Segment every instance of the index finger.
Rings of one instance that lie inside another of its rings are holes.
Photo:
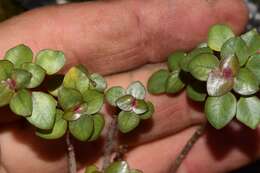
[[[31,11],[0,24],[0,37],[2,41],[0,44],[0,56],[2,56],[6,50],[20,43],[24,43],[31,47],[35,52],[44,48],[49,48],[58,49],[64,51],[68,58],[67,67],[80,63],[85,64],[89,70],[105,74],[109,74],[129,70],[143,65],[147,63],[152,63],[162,61],[173,51],[181,49],[185,50],[190,49],[205,39],[208,28],[215,23],[224,23],[228,24],[238,33],[242,31],[247,20],[247,11],[242,0],[232,0],[228,1],[220,0],[211,1],[175,0],[165,0],[161,1],[151,0],[147,1],[133,0],[126,0],[124,1],[103,1],[73,4],[69,5],[48,7]]]

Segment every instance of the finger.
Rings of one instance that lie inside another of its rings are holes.
[[[66,67],[79,63],[85,64],[90,70],[104,74],[109,74],[121,71],[125,71],[140,66],[149,62],[156,62],[164,60],[166,56],[173,51],[179,49],[190,49],[200,42],[205,40],[208,29],[213,23],[224,23],[229,24],[238,34],[242,31],[247,20],[247,12],[243,0],[232,0],[228,1],[222,0],[209,1],[201,0],[195,2],[192,0],[165,0],[161,1],[151,0],[147,1],[131,0],[124,1],[111,1],[107,2],[103,1],[59,6],[54,6],[31,11],[0,24],[0,38],[5,41],[0,43],[1,57],[6,50],[20,43],[24,43],[32,47],[35,52],[44,48],[50,48],[63,50],[69,59]]]
[[[195,144],[190,153],[189,153],[177,173],[189,173],[193,172],[208,173],[208,172],[215,173],[225,173],[243,166],[259,158],[260,153],[260,149],[257,141],[260,139],[259,130],[253,131],[236,123],[235,127],[231,127],[232,125],[222,130],[218,131],[209,127],[209,131]],[[168,173],[178,154],[197,128],[195,126],[175,135],[156,142],[138,147],[127,154],[127,158],[132,168],[137,168],[144,171],[144,172],[155,173],[163,172]]]

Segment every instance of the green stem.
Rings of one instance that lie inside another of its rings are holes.
[[[170,172],[172,173],[176,173],[178,169],[194,145],[198,140],[204,133],[206,128],[207,123],[203,123],[205,124],[200,125],[193,134],[181,151],[178,155],[173,165],[170,169]]]
[[[77,168],[75,154],[74,147],[72,143],[71,142],[70,138],[70,134],[68,131],[66,134],[66,141],[68,153],[68,166],[69,172],[67,173],[75,173],[77,172]]]

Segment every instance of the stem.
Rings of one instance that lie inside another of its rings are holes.
[[[207,123],[203,123],[205,124],[200,125],[193,134],[181,151],[178,155],[173,165],[170,169],[170,172],[175,173],[176,173],[176,172],[182,163],[183,161],[186,157],[194,145],[198,140],[204,133],[206,128]]]
[[[101,169],[105,170],[109,165],[111,161],[111,156],[114,150],[115,146],[119,145],[118,144],[118,139],[117,141],[118,133],[117,124],[117,120],[116,116],[114,116],[110,123],[109,127],[108,128],[107,136],[104,147],[104,151],[103,168]]]
[[[77,169],[75,154],[74,147],[72,143],[71,142],[70,138],[70,134],[68,131],[66,134],[66,141],[68,153],[68,163],[69,173],[76,173]]]

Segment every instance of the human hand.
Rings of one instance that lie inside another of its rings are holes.
[[[0,24],[0,36],[2,40],[0,44],[1,55],[11,47],[20,43],[28,44],[35,52],[44,48],[50,48],[63,50],[68,58],[67,68],[75,64],[82,63],[91,71],[106,74],[109,86],[119,85],[126,86],[132,81],[139,80],[145,83],[150,75],[159,68],[163,66],[160,62],[173,51],[181,49],[187,50],[192,48],[205,39],[209,27],[215,23],[229,23],[237,34],[242,32],[247,19],[247,12],[242,1],[238,0],[225,1],[221,0],[196,1],[168,0],[160,1],[152,0],[148,1],[126,0],[124,1],[102,1],[76,4],[57,7],[51,7],[34,10]],[[147,173],[167,173],[168,169],[175,159],[180,150],[195,130],[196,125],[205,121],[199,106],[186,100],[185,93],[175,96],[155,96],[149,95],[149,99],[156,105],[156,111],[152,122],[144,122],[144,126],[138,129],[138,133],[128,134],[126,139],[132,147],[127,156],[131,167],[140,169]],[[20,120],[10,120],[11,114],[6,111],[1,111],[2,117],[0,140],[3,168],[6,172],[14,173],[35,172],[39,173],[66,172],[67,168],[66,155],[66,148],[63,140],[55,141],[45,141],[35,136],[33,130]],[[259,156],[257,140],[260,136],[254,131],[245,130],[236,124],[231,127],[237,131],[232,135],[230,127],[219,133],[209,128],[207,134],[200,139],[180,169],[179,173],[192,172],[226,172],[246,164]],[[75,147],[78,151],[80,173],[82,173],[85,166],[99,159],[102,143],[96,142],[88,144],[77,143]],[[247,141],[242,140],[246,137]]]

